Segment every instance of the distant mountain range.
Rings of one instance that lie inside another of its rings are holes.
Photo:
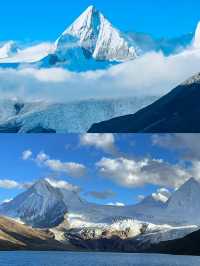
[[[105,132],[109,133],[113,132],[118,133],[136,133],[140,132],[153,133],[199,133],[200,131],[199,117],[200,113],[199,101],[200,95],[200,74],[197,74],[185,82],[174,89],[169,93],[158,100],[152,104],[140,110],[134,114],[119,117],[93,125],[89,131],[89,132],[94,133],[96,132],[101,133]]]
[[[55,187],[54,182],[48,179],[39,180],[24,192],[20,194],[10,202],[0,205],[0,215],[10,217],[11,221],[0,218],[0,249],[3,249],[2,239],[7,234],[6,239],[12,236],[14,243],[22,241],[22,245],[29,241],[29,248],[38,248],[37,244],[42,235],[44,241],[41,245],[45,244],[46,240],[50,250],[52,244],[59,249],[67,244],[66,248],[86,249],[139,252],[143,250],[153,250],[165,247],[166,243],[169,251],[173,252],[170,248],[171,243],[186,236],[195,231],[199,230],[200,222],[199,207],[200,183],[192,178],[176,190],[166,203],[152,196],[149,196],[136,205],[122,207],[92,204],[82,199],[77,191]],[[32,239],[34,239],[35,246],[30,246]],[[44,229],[32,229],[30,226]],[[11,249],[15,249],[15,245],[10,245]],[[26,224],[20,226],[19,221]],[[47,227],[49,231],[44,231]],[[63,245],[58,246],[58,242]],[[5,227],[7,223],[7,232]]]
[[[177,190],[172,195],[166,203],[151,196],[147,197],[139,203],[135,205],[122,207],[97,205],[86,201],[80,197],[77,191],[62,189],[54,186],[52,181],[44,179],[38,181],[27,190],[9,202],[0,205],[0,214],[19,219],[26,223],[36,227],[54,227],[60,224],[64,219],[66,214],[71,213],[76,215],[85,217],[85,220],[82,220],[83,223],[106,223],[114,220],[119,217],[138,219],[148,222],[186,225],[196,224],[196,225],[200,224],[200,209],[199,205],[200,183],[193,178],[191,178]]]

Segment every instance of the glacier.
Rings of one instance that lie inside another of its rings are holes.
[[[127,114],[138,110],[142,107],[153,102],[157,98],[150,96],[148,97],[138,97],[119,99],[108,99],[86,100],[62,103],[34,102],[27,103],[22,101],[10,100],[0,100],[0,132],[8,132],[25,133],[36,132],[43,129],[43,132],[70,133],[83,133],[88,131],[92,124],[111,118]]]

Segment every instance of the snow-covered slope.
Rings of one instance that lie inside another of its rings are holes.
[[[51,43],[40,43],[38,44],[29,46],[25,48],[22,48],[15,53],[9,53],[9,55],[5,57],[1,57],[0,55],[0,65],[2,66],[9,64],[12,66],[12,64],[16,64],[35,63],[41,60],[42,59],[55,51],[55,45]],[[1,51],[0,49],[0,53],[1,55]]]
[[[148,97],[144,98],[140,98],[96,100],[89,100],[73,102],[69,102],[57,104],[41,102],[27,103],[5,100],[0,101],[0,132],[26,132],[33,131],[40,128],[46,129],[50,129],[55,132],[62,133],[72,132],[74,133],[87,132],[93,123],[99,122],[107,119],[137,111],[148,104],[152,103],[155,99],[154,97]]]
[[[18,53],[19,50],[17,44],[13,41],[9,41],[5,43],[0,47],[0,59],[5,59],[10,57],[13,56]]]

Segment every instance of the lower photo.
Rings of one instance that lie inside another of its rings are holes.
[[[200,182],[200,134],[107,134],[25,135],[5,134],[0,137],[0,156],[1,160],[0,177],[0,266],[31,266],[90,265],[103,266],[107,265],[168,266],[200,266],[200,260]]]

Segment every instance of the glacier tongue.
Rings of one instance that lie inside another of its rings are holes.
[[[120,31],[113,27],[111,23],[98,11],[92,6],[91,6],[67,29],[56,42],[56,46],[61,47],[60,43],[62,43],[64,50],[65,41],[64,41],[67,35],[70,35],[76,38],[80,43],[83,48],[86,49],[91,56],[92,57],[97,60],[122,61],[133,59],[137,58],[137,48],[130,45],[126,38]]]

